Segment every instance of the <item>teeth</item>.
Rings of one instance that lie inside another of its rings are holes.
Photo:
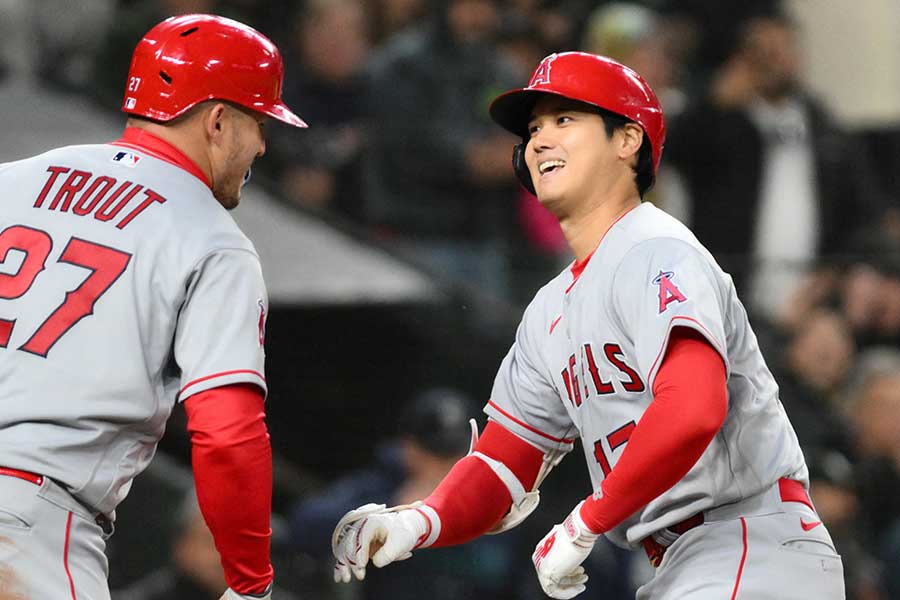
[[[541,163],[539,166],[539,170],[541,174],[543,174],[556,167],[562,167],[566,165],[565,161],[561,160],[552,160]]]

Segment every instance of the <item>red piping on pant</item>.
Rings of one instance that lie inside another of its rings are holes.
[[[743,551],[731,599],[732,600],[736,599],[746,559],[748,546],[747,545],[747,527],[745,518],[741,517]]]
[[[63,555],[65,571],[69,581],[71,596],[72,600],[77,600],[74,583],[69,569],[68,560],[68,554],[70,535],[71,523],[73,514],[69,511],[66,526],[65,536],[64,557]]]

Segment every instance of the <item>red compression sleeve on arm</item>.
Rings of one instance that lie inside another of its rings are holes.
[[[192,462],[198,501],[203,515],[212,533],[221,558],[227,584],[237,593],[263,593],[273,578],[273,569],[270,562],[270,523],[272,488],[272,453],[265,421],[264,398],[261,390],[252,384],[236,384],[199,392],[184,401],[192,444]]]
[[[450,546],[467,542],[489,531],[509,510],[512,498],[505,484],[483,460],[473,456],[467,456],[457,462],[448,474],[424,502],[435,510],[441,520],[441,532],[432,547]],[[474,450],[505,464],[528,491],[532,488],[543,460],[543,452],[495,422],[489,421]]]
[[[722,358],[706,339],[690,328],[676,327],[672,332],[665,357],[656,377],[653,388],[654,398],[635,428],[618,462],[601,485],[603,497],[598,499],[589,496],[579,512],[586,525],[596,533],[606,532],[676,484],[697,462],[724,422],[727,412],[726,370]]]

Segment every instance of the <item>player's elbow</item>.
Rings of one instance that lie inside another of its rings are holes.
[[[706,446],[719,431],[724,424],[727,417],[728,401],[727,390],[723,381],[721,387],[717,386],[707,391],[709,397],[707,402],[701,403],[704,408],[703,412],[697,415],[694,424],[694,430],[698,438],[706,441]]]

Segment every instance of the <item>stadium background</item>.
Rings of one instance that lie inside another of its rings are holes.
[[[544,485],[542,508],[521,529],[459,551],[427,553],[341,589],[330,583],[325,511],[355,507],[359,490],[380,490],[386,501],[433,481],[457,452],[439,441],[466,439],[466,420],[427,403],[425,391],[462,396],[466,414],[485,424],[480,410],[524,306],[537,288],[570,261],[557,227],[516,184],[508,162],[512,142],[486,119],[487,101],[498,91],[525,82],[532,67],[549,51],[581,49],[607,54],[635,67],[655,87],[667,111],[669,135],[659,184],[648,199],[689,223],[735,277],[812,469],[814,500],[844,555],[849,599],[900,598],[900,78],[900,5],[891,0],[683,1],[606,2],[582,0],[119,0],[0,0],[0,161],[10,161],[62,144],[109,141],[119,135],[124,119],[117,111],[131,50],[144,31],[168,14],[209,11],[247,21],[278,42],[284,53],[286,102],[312,126],[298,133],[271,126],[268,147],[235,217],[260,250],[272,302],[267,331],[268,413],[276,464],[274,561],[282,598],[541,598],[528,560],[533,543],[588,490],[580,450],[573,453]],[[118,530],[109,547],[111,585],[120,598],[149,598],[169,585],[168,599],[189,588],[194,599],[218,583],[215,564],[200,560],[210,548],[191,502],[189,458],[183,415],[176,410],[156,459],[119,510]],[[648,573],[645,559],[601,544],[591,558],[590,596],[624,600]]]

